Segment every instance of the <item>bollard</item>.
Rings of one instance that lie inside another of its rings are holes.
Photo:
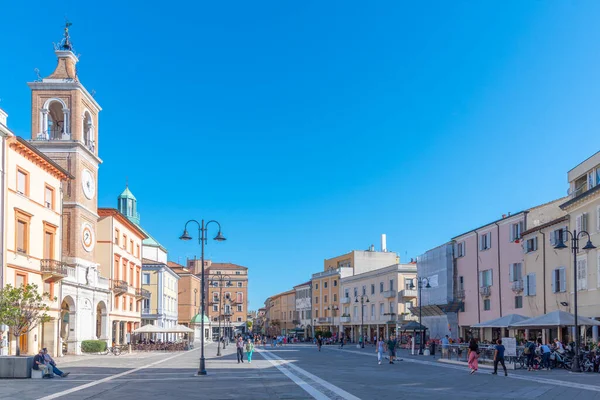
[[[131,342],[128,346],[128,353],[131,354],[132,352],[132,347]]]

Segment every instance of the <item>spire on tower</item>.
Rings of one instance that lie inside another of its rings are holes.
[[[57,79],[63,81],[78,81],[76,63],[78,62],[78,58],[74,53],[74,49],[70,39],[69,28],[73,24],[66,19],[63,37],[58,44],[54,43],[55,53],[58,58],[58,63],[54,72],[49,76],[43,79],[44,81]]]

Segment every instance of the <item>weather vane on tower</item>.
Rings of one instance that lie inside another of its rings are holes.
[[[73,52],[74,50],[71,41],[70,42],[69,27],[73,25],[72,24],[69,20],[65,18],[66,20],[64,30],[64,36],[58,45],[55,44],[55,49],[58,50],[70,51]]]

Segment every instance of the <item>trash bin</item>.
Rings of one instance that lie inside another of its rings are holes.
[[[430,345],[430,354],[433,356],[435,356],[435,350],[436,346],[435,342],[432,342]]]

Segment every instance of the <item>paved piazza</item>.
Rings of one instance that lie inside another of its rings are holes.
[[[148,353],[113,356],[73,356],[60,360],[59,367],[72,374],[66,379],[57,378],[50,380],[0,380],[0,399],[159,399],[182,398],[231,399],[393,399],[400,398],[423,399],[583,399],[600,398],[600,373],[572,374],[566,371],[535,372],[509,371],[509,377],[491,375],[489,369],[481,369],[480,373],[470,376],[464,366],[436,362],[432,357],[415,357],[402,354],[404,360],[393,365],[386,363],[378,366],[373,346],[361,350],[351,345],[342,350],[334,346],[324,346],[321,352],[311,345],[289,345],[274,349],[270,347],[255,352],[253,363],[237,364],[233,346],[228,346],[221,358],[215,358],[216,348],[213,343],[206,348],[208,376],[200,377],[194,376],[198,365],[199,349],[183,353],[157,354]]]

